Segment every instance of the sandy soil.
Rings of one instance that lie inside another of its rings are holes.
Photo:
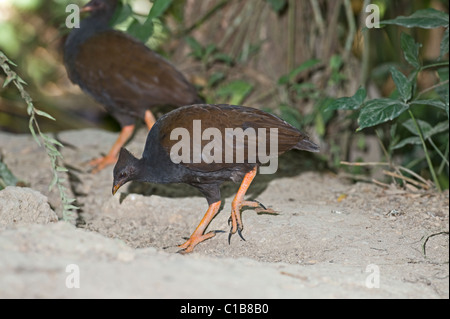
[[[58,133],[57,138],[66,145],[63,151],[65,164],[70,168],[66,183],[82,210],[75,226],[62,222],[55,222],[51,212],[61,213],[57,190],[47,190],[53,176],[46,155],[29,136],[0,133],[0,151],[10,169],[32,189],[9,188],[0,192],[0,298],[21,297],[102,298],[106,297],[193,298],[449,298],[449,194],[411,193],[396,189],[382,189],[376,185],[361,183],[353,184],[330,173],[320,173],[306,168],[313,158],[299,152],[291,152],[280,160],[280,169],[275,176],[257,176],[248,195],[277,211],[279,215],[259,215],[250,209],[243,213],[245,242],[236,235],[228,242],[230,203],[238,185],[228,184],[223,186],[224,205],[222,211],[212,222],[208,229],[223,231],[213,238],[198,245],[192,254],[180,255],[177,248],[194,230],[207,208],[206,199],[187,185],[155,185],[135,183],[121,189],[121,195],[111,196],[112,167],[95,175],[89,174],[84,163],[110,147],[118,135],[96,130]],[[127,148],[137,155],[141,154],[146,135],[144,131],[139,131]],[[67,288],[66,282],[74,272],[67,265],[78,266],[80,288]],[[426,239],[426,255],[422,251]]]

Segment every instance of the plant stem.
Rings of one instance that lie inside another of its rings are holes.
[[[423,90],[424,91],[419,92],[417,96],[415,97],[414,101],[418,100],[422,95],[431,91],[437,88],[442,86],[447,85],[449,84],[449,80],[447,80],[442,82],[441,82],[428,88]]]
[[[296,0],[290,0],[289,2],[288,15],[288,41],[287,64],[287,70],[291,70],[295,67],[295,63],[296,31]]]
[[[345,46],[346,54],[349,54],[352,48],[353,43],[354,41],[356,30],[356,26],[351,5],[350,0],[344,0],[344,5],[347,19],[349,28],[348,33],[348,34]]]
[[[448,166],[449,166],[449,162],[448,161],[444,155],[439,149],[430,137],[427,139],[438,154],[443,160],[444,163]]]
[[[440,186],[439,181],[436,174],[429,155],[425,140],[424,139],[423,133],[414,116],[414,115],[411,110],[408,110],[409,113],[415,125],[419,135],[420,140],[421,140],[425,155],[433,180],[438,191],[441,192],[442,190]]]
[[[32,99],[23,86],[26,83],[10,68],[9,64],[16,65],[0,50],[0,66],[7,76],[3,85],[4,87],[10,83],[13,82],[27,106],[27,112],[30,118],[29,121],[29,128],[36,142],[41,147],[41,142],[51,162],[53,174],[53,180],[49,189],[50,189],[56,184],[58,187],[60,198],[63,206],[62,211],[63,219],[66,221],[74,220],[74,212],[79,208],[71,204],[76,200],[69,198],[66,194],[67,188],[62,185],[64,179],[60,178],[58,172],[66,169],[58,165],[57,160],[62,158],[61,153],[57,150],[57,146],[63,146],[58,142],[42,132],[39,126],[36,116],[37,115],[43,116],[54,120],[54,118],[48,114],[34,107]],[[41,139],[42,143],[36,134],[36,130]]]
[[[438,170],[438,171],[439,176],[442,172],[444,168],[446,163],[443,161],[440,166]],[[445,151],[444,158],[446,159],[449,154],[449,142],[447,142],[447,146]],[[448,160],[447,162],[447,167],[448,165]]]
[[[367,80],[369,76],[370,58],[370,34],[369,30],[366,29],[362,31],[364,42],[361,66],[362,64],[361,77],[361,81],[360,81],[362,85],[365,85]],[[367,17],[368,14],[364,12],[365,10],[361,13],[361,26],[362,26]],[[364,0],[363,7],[364,8],[365,8],[370,4],[370,0]]]
[[[428,65],[421,67],[421,69],[422,71],[427,69],[432,68],[443,66],[449,66],[449,62],[448,61],[446,62],[436,63]]]

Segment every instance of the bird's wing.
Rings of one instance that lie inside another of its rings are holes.
[[[275,157],[294,147],[298,142],[307,137],[286,122],[271,114],[253,108],[225,105],[197,105],[177,109],[161,119],[160,137],[163,148],[170,154],[179,154],[182,158],[183,152],[189,149],[190,161],[183,160],[180,164],[187,166],[191,169],[208,172],[231,167],[236,163],[260,163],[261,155]],[[220,150],[221,154],[217,155],[213,150],[216,145],[216,150]],[[182,132],[189,132],[189,138],[184,137]],[[180,146],[186,145],[184,150]],[[265,147],[265,152],[260,148]],[[208,164],[208,159],[213,162]]]
[[[172,105],[179,106],[189,104],[197,99],[196,90],[174,66],[140,42],[118,31],[108,30],[95,35],[82,44],[76,57],[75,70],[78,76],[78,84],[90,93],[106,106],[122,109],[126,112],[142,113],[142,109],[146,109],[155,105]]]

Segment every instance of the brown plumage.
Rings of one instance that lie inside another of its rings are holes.
[[[120,123],[122,130],[117,141],[107,156],[92,162],[99,169],[115,162],[120,149],[132,134],[136,119],[144,119],[149,129],[154,125],[155,118],[151,112],[152,107],[165,105],[180,106],[202,102],[196,90],[172,64],[148,48],[142,43],[122,32],[114,30],[109,27],[109,22],[116,8],[117,0],[91,0],[81,11],[90,12],[90,16],[81,22],[81,28],[73,30],[66,41],[64,53],[64,61],[69,76],[72,82],[79,85],[83,90],[104,106],[109,113]]]
[[[281,119],[268,113],[249,107],[225,105],[212,105],[203,104],[182,107],[171,112],[160,118],[149,133],[141,160],[137,159],[125,149],[121,150],[118,161],[114,169],[113,195],[123,185],[130,181],[137,181],[155,183],[186,183],[199,189],[207,199],[209,207],[203,219],[189,240],[184,244],[180,246],[184,252],[191,252],[198,243],[214,236],[215,232],[204,233],[212,218],[218,213],[221,201],[220,186],[224,181],[231,180],[235,182],[241,182],[241,186],[232,203],[231,226],[230,236],[237,232],[242,237],[241,232],[243,228],[240,213],[241,208],[245,206],[266,209],[258,202],[244,200],[245,193],[256,175],[257,170],[262,164],[258,156],[254,162],[249,155],[249,145],[256,142],[259,157],[259,145],[266,145],[266,151],[270,146],[270,137],[274,141],[270,129],[275,129],[278,133],[275,140],[278,145],[277,153],[271,155],[274,158],[291,149],[296,149],[316,152],[320,150],[307,136]],[[238,128],[247,132],[252,131],[257,132],[261,129],[266,129],[266,135],[249,134],[250,138],[246,138],[240,142],[230,143],[230,139],[226,142],[228,133]],[[180,132],[189,132],[188,147],[182,150],[189,152],[189,160],[185,162],[172,161],[180,153],[177,144],[184,140],[180,136]],[[202,133],[211,128],[217,133],[214,138],[207,139],[208,133],[204,139],[195,141],[194,127],[199,127],[193,121],[201,121]],[[213,141],[217,141],[217,148],[213,150],[223,154],[217,162],[208,163],[210,152],[204,152],[204,148]],[[233,161],[228,163],[224,162],[226,150],[230,147],[234,156]],[[243,161],[237,162],[235,156],[240,150],[244,152]],[[195,163],[194,158],[202,159]]]

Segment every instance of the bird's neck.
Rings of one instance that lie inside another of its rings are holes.
[[[149,158],[141,158],[138,163],[138,172],[139,172],[137,181],[141,182],[156,183],[164,183],[169,182],[165,177],[164,170],[160,169],[160,165],[153,159]]]
[[[86,18],[81,21],[80,28],[73,29],[69,35],[66,43],[66,47],[77,45],[82,43],[92,36],[99,32],[111,29],[110,25],[110,21],[114,14],[116,5],[113,5],[102,11],[98,12],[93,12],[90,16]]]

